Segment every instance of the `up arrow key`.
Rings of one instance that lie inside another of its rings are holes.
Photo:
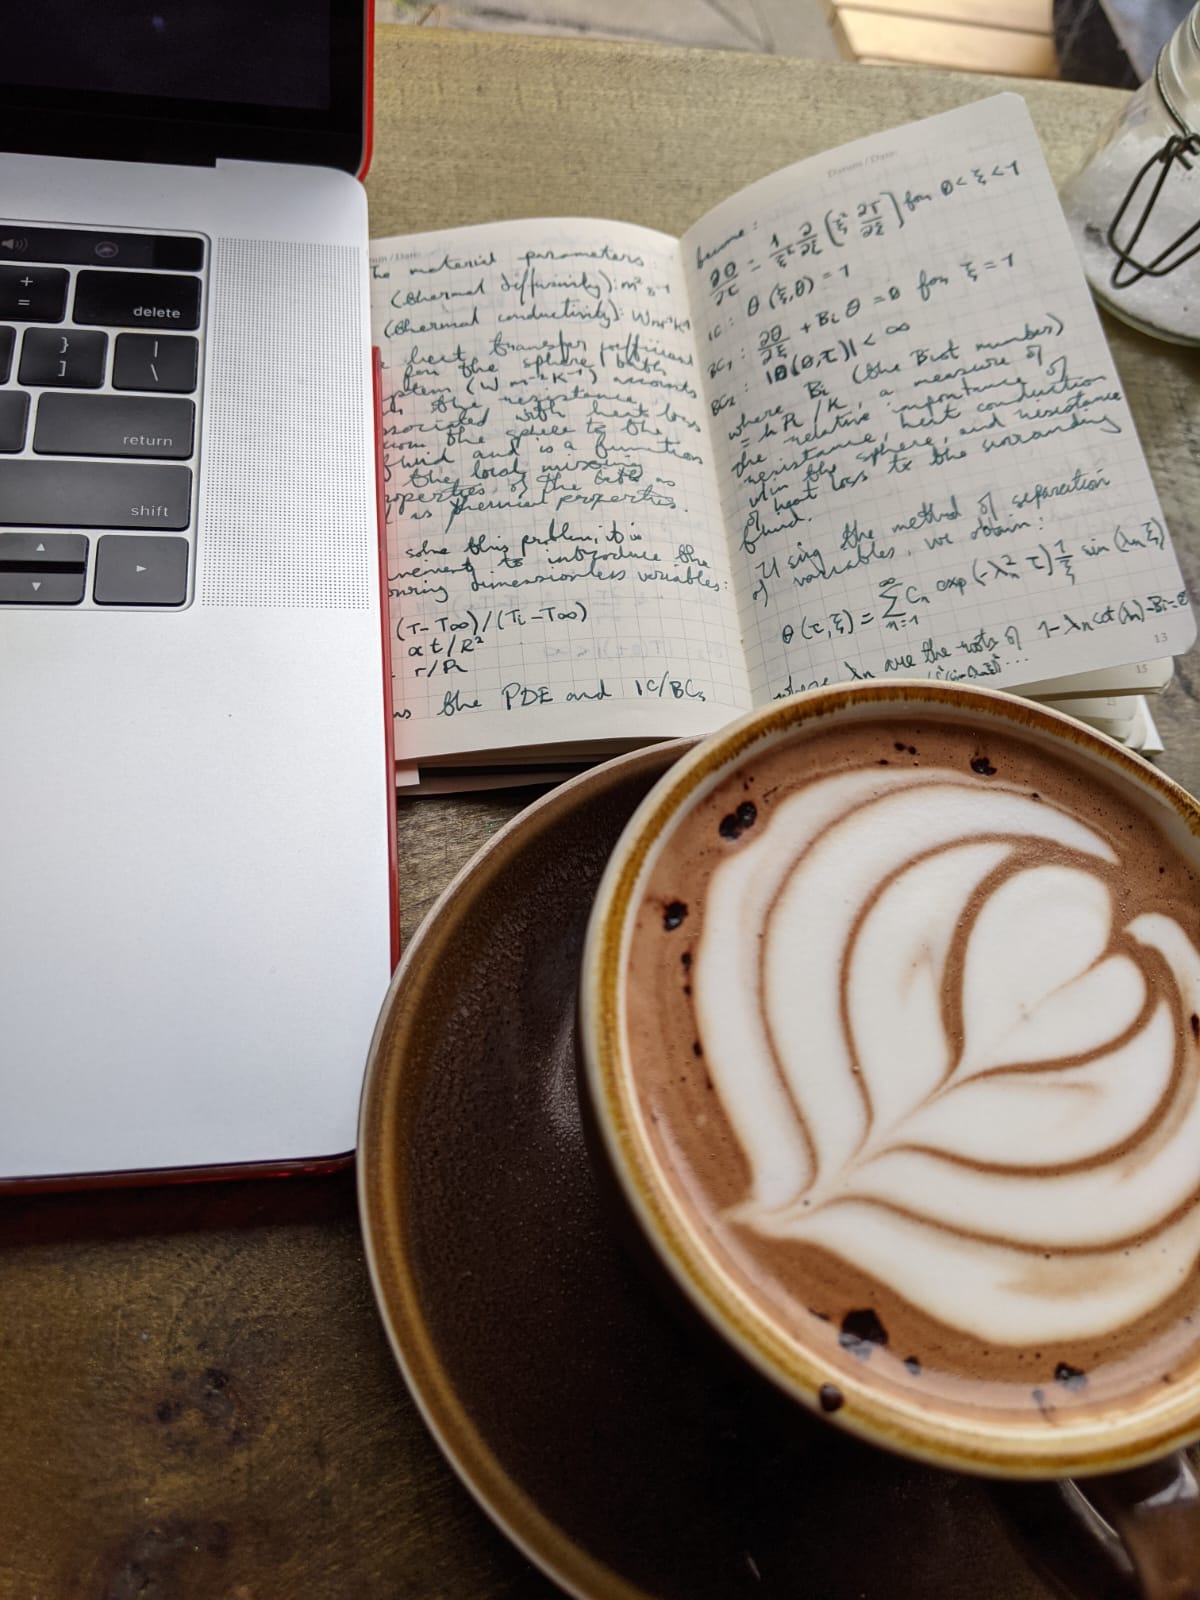
[[[35,548],[35,553],[45,553],[46,548],[44,543],[39,543]]]

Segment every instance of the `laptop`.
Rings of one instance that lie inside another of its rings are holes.
[[[352,1153],[362,1069],[395,954],[389,709],[379,553],[365,202],[371,22],[363,0],[42,0],[7,15],[0,71],[0,1112],[0,1186],[324,1167]]]

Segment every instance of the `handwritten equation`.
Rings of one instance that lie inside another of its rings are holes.
[[[395,683],[414,751],[494,742],[496,718],[530,722],[530,739],[586,736],[581,715],[608,737],[622,730],[600,724],[596,707],[661,698],[706,706],[709,725],[745,705],[746,685],[699,371],[676,246],[658,234],[606,224],[573,223],[538,226],[498,225],[402,242],[373,258],[373,301],[386,353],[383,440]],[[679,672],[663,673],[663,650],[681,663]],[[573,707],[569,725],[548,708]],[[433,724],[458,722],[452,739]],[[463,734],[471,712],[479,728]]]
[[[1129,659],[1187,644],[1187,603],[1165,627],[1153,625],[1155,600],[1180,592],[1178,571],[1120,387],[1031,128],[1005,97],[959,114],[962,138],[919,124],[814,161],[764,180],[709,214],[683,240],[753,694],[757,702],[807,683],[889,673],[1001,677],[1012,684]],[[1110,605],[1129,643],[1095,642]],[[1078,615],[1061,600],[1071,589],[1085,598]]]

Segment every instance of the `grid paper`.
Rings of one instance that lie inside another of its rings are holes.
[[[473,751],[709,731],[751,703],[676,240],[644,229],[592,221],[541,220],[480,226],[375,243],[372,250],[373,321],[385,369],[383,431],[397,760],[410,761]]]
[[[832,151],[764,179],[708,214],[681,241],[708,388],[751,683],[756,703],[814,684],[895,674],[1015,685],[1183,652],[1196,636],[1190,606],[1124,398],[1027,110],[1018,95],[1006,94]]]

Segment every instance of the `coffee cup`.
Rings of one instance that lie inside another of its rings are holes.
[[[1098,1532],[1115,1530],[1148,1595],[1200,1594],[1200,1495],[1180,1448],[1200,1433],[1200,805],[1144,761],[1078,723],[1017,698],[968,686],[906,682],[814,690],[747,715],[695,748],[665,774],[631,819],[609,863],[591,915],[579,992],[582,1075],[601,1158],[662,1277],[736,1353],[792,1400],[871,1442],[944,1467],[1009,1479],[1097,1479],[1076,1494]]]

